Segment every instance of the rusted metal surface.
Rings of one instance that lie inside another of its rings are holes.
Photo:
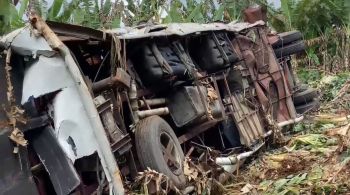
[[[278,39],[280,39],[278,35],[269,35],[268,37],[268,41],[270,45],[272,45],[278,41],[280,40]]]
[[[109,89],[118,86],[122,85],[123,86],[129,88],[131,83],[131,79],[130,75],[120,68],[118,68],[115,76],[106,78],[102,80],[95,82],[92,85],[92,90],[96,93],[106,89]]]
[[[291,61],[290,57],[285,57],[281,59],[279,59],[279,62],[284,71],[284,74],[287,81],[288,87],[292,93],[292,94],[297,90],[298,86],[296,82],[296,81],[292,67],[291,62]]]
[[[258,32],[261,37],[262,43],[266,46],[269,58],[270,71],[269,71],[273,78],[274,83],[277,87],[278,96],[279,100],[279,104],[277,121],[280,122],[296,118],[296,113],[292,99],[292,95],[288,88],[284,73],[282,68],[279,64],[274,54],[274,52],[271,46],[268,42],[267,37],[267,29],[265,28],[261,28],[257,30],[259,31]]]
[[[105,97],[101,95],[98,95],[94,100],[100,116],[104,126],[107,134],[111,143],[113,143],[117,142],[124,136],[122,131],[118,126],[114,118],[113,113],[113,105],[110,99],[105,99]]]
[[[266,22],[267,22],[267,11],[266,7],[262,7],[257,5],[255,6],[249,7],[243,11],[244,17],[244,21],[250,23],[254,23],[260,20]]]
[[[251,41],[246,37],[242,36],[238,37],[238,44],[243,52],[243,55],[256,89],[258,98],[265,112],[271,112],[272,104],[269,93],[271,84],[272,83],[277,87],[278,103],[277,113],[276,120],[278,123],[292,119],[297,117],[296,115],[290,92],[285,79],[283,71],[274,55],[272,47],[269,45],[266,34],[266,29],[264,28],[251,29],[252,34],[260,38],[255,41],[255,43]],[[250,50],[251,47],[254,50]]]
[[[229,89],[229,88],[226,77],[224,77],[224,82],[229,95],[230,96],[224,99],[223,98],[224,103],[228,106],[231,116],[235,122],[238,128],[240,135],[240,136],[243,141],[242,145],[243,144],[247,146],[251,146],[255,141],[262,137],[263,134],[265,133],[261,122],[259,119],[258,114],[258,110],[254,110],[250,108],[246,105],[244,105],[244,101],[241,94],[239,97],[236,93],[232,94]]]

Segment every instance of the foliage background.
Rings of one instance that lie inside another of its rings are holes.
[[[137,25],[143,22],[156,23],[183,22],[194,22],[203,23],[215,21],[221,21],[228,22],[242,19],[242,10],[251,5],[259,4],[267,8],[269,17],[268,25],[278,32],[297,30],[301,31],[308,46],[306,55],[297,56],[296,64],[302,81],[310,83],[317,81],[326,75],[333,75],[341,72],[346,75],[350,68],[349,62],[350,50],[350,0],[280,0],[281,8],[276,8],[269,4],[267,0],[136,0],[22,0],[0,0],[0,35],[11,31],[24,25],[26,21],[26,15],[29,10],[34,10],[48,20],[75,24],[100,29],[107,29],[128,26]],[[348,77],[342,77],[341,81],[346,81]]]

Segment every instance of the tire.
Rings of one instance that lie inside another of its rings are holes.
[[[316,109],[319,108],[320,104],[319,100],[318,99],[314,99],[314,101],[308,103],[303,105],[296,106],[295,108],[297,113],[300,114],[304,114],[311,111]]]
[[[295,42],[303,39],[302,35],[300,31],[288,31],[290,32],[286,32],[280,33],[278,34],[279,38],[280,39],[276,42],[272,44],[273,49],[274,48],[277,48],[285,46],[293,42]]]
[[[313,88],[309,88],[301,92],[297,93],[296,92],[293,96],[293,99],[294,105],[302,105],[312,101],[315,98],[319,95],[317,90]]]
[[[184,155],[180,145],[178,141],[177,137],[172,129],[169,125],[165,120],[158,116],[152,116],[144,119],[139,122],[136,126],[135,135],[135,144],[137,153],[141,166],[144,171],[148,167],[159,172],[165,174],[180,190],[184,187],[186,183],[186,179],[183,171]],[[164,145],[168,145],[170,144],[174,145],[170,148],[170,153],[166,152]],[[172,157],[166,159],[166,154],[171,154]]]
[[[277,58],[281,58],[287,56],[289,56],[293,54],[300,53],[305,51],[305,45],[303,41],[299,41],[294,43],[293,43],[274,50],[275,54]]]

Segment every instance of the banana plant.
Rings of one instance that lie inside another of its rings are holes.
[[[273,15],[272,24],[279,31],[286,31],[290,30],[295,29],[301,30],[304,34],[306,38],[314,38],[322,35],[328,28],[332,28],[334,26],[341,26],[349,24],[350,20],[350,0],[281,0],[281,9],[279,10]]]
[[[11,31],[24,25],[23,17],[27,6],[28,6],[28,0],[25,0],[21,1],[20,9],[16,9],[15,5],[9,0],[1,0],[0,3],[0,35]]]

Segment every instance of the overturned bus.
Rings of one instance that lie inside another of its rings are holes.
[[[288,56],[302,50],[296,49],[277,59],[275,52],[286,52],[280,47],[274,50],[273,44],[278,43],[279,35],[270,36],[269,30],[263,21],[200,24],[192,23],[152,24],[102,31],[66,24],[44,21],[36,15],[31,15],[30,24],[1,38],[0,79],[0,99],[2,106],[0,113],[0,146],[2,161],[0,176],[0,194],[124,194],[124,182],[135,180],[137,173],[148,168],[164,174],[181,191],[188,183],[184,173],[184,157],[199,158],[201,153],[194,151],[194,147],[209,148],[221,152],[212,161],[226,171],[233,172],[242,161],[264,146],[267,139],[282,129],[302,120],[302,115],[297,114],[293,101],[293,90],[290,85],[290,65],[282,66],[290,60]]]

